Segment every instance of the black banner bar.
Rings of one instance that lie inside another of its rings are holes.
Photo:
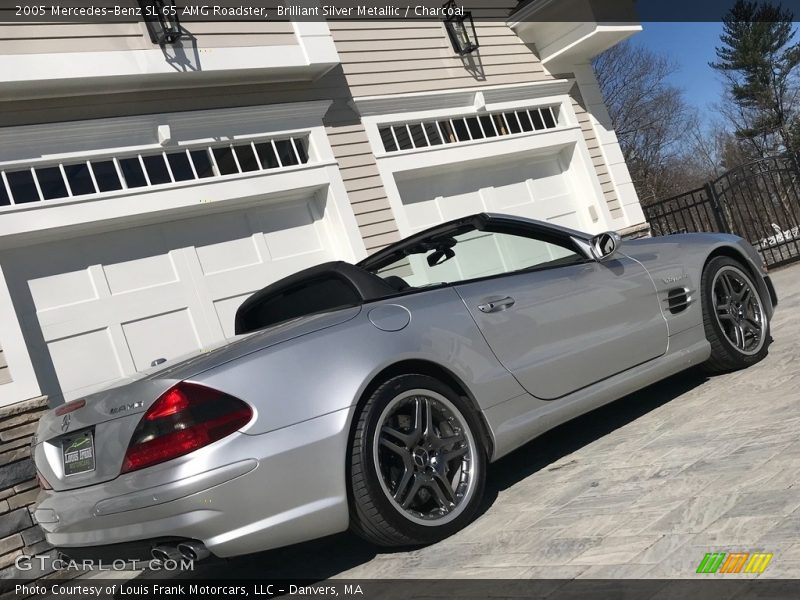
[[[594,22],[619,25],[644,22],[680,22],[719,21],[736,0],[527,0],[519,3],[512,0],[463,0],[455,2],[458,10],[470,10],[476,21],[529,22]],[[299,0],[176,0],[178,15],[182,23],[217,21],[388,21],[409,22],[439,20],[447,16],[442,0],[320,0],[316,2]],[[41,24],[55,22],[107,23],[156,18],[154,14],[144,14],[153,7],[135,0],[4,0],[0,9],[0,22]],[[781,4],[800,18],[800,0],[781,0]]]

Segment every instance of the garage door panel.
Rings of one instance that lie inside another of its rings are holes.
[[[179,278],[174,262],[169,255],[147,257],[110,264],[103,265],[103,271],[110,293],[114,295],[128,293],[177,282]]]
[[[443,197],[438,200],[442,216],[445,221],[456,219],[474,213],[485,211],[486,207],[481,192],[479,191]]]
[[[128,322],[121,325],[137,371],[149,368],[152,362],[157,359],[184,355],[202,348],[191,312],[185,309]]]
[[[155,358],[176,358],[234,335],[234,313],[249,295],[276,280],[313,265],[338,258],[320,200],[311,196],[289,201],[226,212],[37,245],[9,252],[3,257],[6,273],[32,358],[45,366],[37,370],[43,392],[69,400],[90,392],[133,371],[147,369]]]
[[[203,273],[207,275],[224,272],[262,263],[262,259],[252,235],[249,235],[243,238],[196,248],[197,257]]]
[[[313,200],[295,205],[287,205],[254,212],[253,217],[259,231],[263,230],[270,259],[277,260],[323,251],[326,246],[322,229],[318,225],[317,208]]]
[[[83,331],[97,329],[112,323],[120,323],[123,319],[128,320],[142,319],[154,314],[159,314],[185,308],[189,299],[185,283],[175,283],[99,299],[92,302],[82,303],[44,311],[39,311],[36,315],[45,341],[78,334]]]
[[[35,305],[41,310],[50,310],[94,300],[98,297],[97,292],[89,272],[85,270],[81,270],[37,278],[29,281],[29,289]]]
[[[545,159],[529,160],[516,159],[502,164],[461,163],[459,173],[427,169],[404,173],[397,183],[403,209],[410,231],[415,232],[440,223],[483,211],[507,213],[555,223],[579,229],[585,226],[578,212],[579,205],[570,181],[569,163],[564,163],[560,156],[555,155]]]
[[[124,375],[117,357],[117,352],[108,328],[85,332],[81,334],[53,341],[47,344],[49,355],[63,390],[70,390],[77,393],[92,386],[113,381]]]
[[[529,180],[525,180],[500,186],[486,190],[484,194],[491,209],[501,211],[513,208],[526,206],[530,204],[531,200],[531,191],[529,188]]]
[[[430,201],[424,201],[409,203],[404,203],[405,212],[411,231],[416,232],[424,229],[444,221],[441,212],[437,203],[429,200]]]
[[[234,337],[235,331],[235,314],[239,307],[253,292],[257,291],[255,289],[246,293],[232,297],[214,301],[214,309],[221,325],[223,329],[223,333],[226,338]]]

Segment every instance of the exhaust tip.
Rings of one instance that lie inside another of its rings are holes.
[[[155,546],[151,551],[151,555],[153,559],[163,562],[170,560],[174,560],[180,557],[180,554],[175,551],[175,549],[163,546]]]
[[[182,542],[177,545],[177,550],[183,558],[193,561],[199,561],[208,557],[210,553],[203,543],[195,542]]]

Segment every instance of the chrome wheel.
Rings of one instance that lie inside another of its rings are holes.
[[[461,514],[475,492],[477,479],[477,446],[473,435],[460,412],[447,398],[430,390],[416,389],[404,392],[390,401],[379,418],[373,451],[376,471],[383,490],[392,505],[408,519],[420,525],[437,526],[450,522]]]
[[[758,292],[749,277],[741,270],[732,266],[724,266],[715,275],[712,285],[712,297],[717,321],[727,340],[741,353],[747,355],[757,354],[766,342],[764,333],[766,317]]]

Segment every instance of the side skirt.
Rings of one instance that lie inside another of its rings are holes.
[[[487,409],[484,414],[495,441],[493,462],[549,430],[563,423],[705,361],[710,356],[711,348],[705,337],[703,326],[699,325],[670,337],[668,354],[579,391],[572,395],[552,402],[544,402],[526,394]]]

